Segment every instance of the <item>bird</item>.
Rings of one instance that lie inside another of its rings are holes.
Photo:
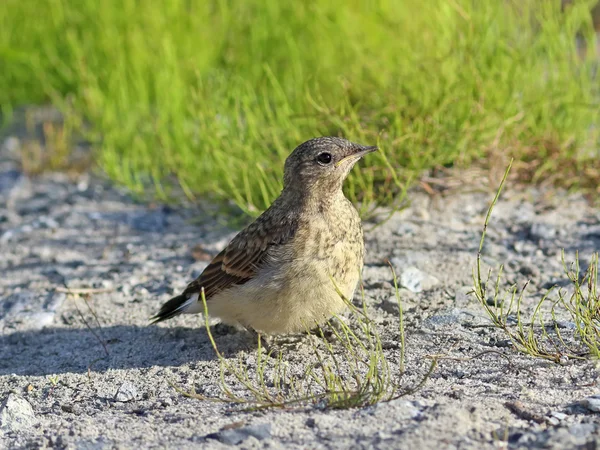
[[[217,318],[226,325],[241,327],[258,334],[269,335],[282,335],[306,331],[325,322],[345,309],[347,299],[351,300],[358,285],[364,261],[364,240],[361,219],[356,209],[343,193],[343,183],[354,165],[365,155],[375,151],[378,147],[360,145],[338,137],[317,137],[309,140],[296,147],[287,158],[284,165],[283,189],[268,209],[235,236],[194,281],[188,284],[183,292],[167,301],[149,321],[156,323],[184,314],[204,313],[203,291],[209,316]]]

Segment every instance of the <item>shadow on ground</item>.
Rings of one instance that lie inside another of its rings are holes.
[[[13,333],[4,333],[0,338],[0,375],[18,374],[38,376],[65,373],[83,373],[89,370],[103,372],[112,369],[146,368],[154,366],[178,366],[193,362],[211,360],[216,358],[205,331],[201,328],[186,328],[182,327],[168,328],[153,326],[134,326],[120,325],[105,327],[93,331],[89,329],[57,328],[47,328],[40,330],[17,331]]]

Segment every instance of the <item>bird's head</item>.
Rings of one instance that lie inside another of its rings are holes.
[[[377,147],[360,145],[341,138],[333,137],[321,137],[309,140],[298,146],[287,158],[284,167],[284,189],[297,189],[313,191],[317,190],[326,193],[335,191],[341,188],[344,180],[356,162],[368,153],[375,151]]]

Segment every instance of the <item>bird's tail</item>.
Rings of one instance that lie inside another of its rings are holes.
[[[151,323],[154,324],[169,319],[186,312],[195,303],[196,299],[185,294],[181,294],[172,298],[162,305],[158,313],[150,318]]]

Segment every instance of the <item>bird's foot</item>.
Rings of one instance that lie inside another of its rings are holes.
[[[258,332],[252,328],[248,327],[247,329],[251,336],[253,341],[257,343],[260,348],[265,349],[266,353],[270,355],[272,348],[272,339],[264,334]]]
[[[342,318],[332,317],[322,326],[318,326],[314,328],[307,332],[307,334],[323,338],[325,340],[328,342],[334,342],[338,339],[337,335],[344,335],[344,329],[347,325]]]
[[[212,328],[212,333],[215,335],[219,336],[223,336],[232,334],[236,334],[238,331],[237,327],[223,323],[219,323],[215,324]]]

